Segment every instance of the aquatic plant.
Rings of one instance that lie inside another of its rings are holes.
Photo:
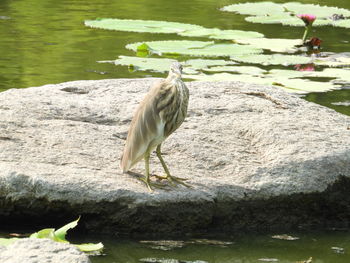
[[[66,240],[66,235],[68,230],[73,228],[77,226],[79,219],[80,221],[80,216],[78,219],[65,225],[62,227],[56,230],[52,228],[43,229],[30,235],[29,238],[47,238],[52,240],[56,242],[69,243],[71,243],[70,242]],[[104,247],[102,243],[88,243],[84,244],[71,244],[75,246],[80,250],[84,252],[93,253],[97,253],[101,251],[102,251],[103,247]],[[0,245],[4,245],[5,246],[10,244],[14,242],[19,239],[18,237],[14,237],[12,238],[0,238]]]
[[[316,16],[311,14],[298,14],[297,17],[301,19],[305,24],[305,30],[302,39],[303,43],[305,43],[306,39],[306,38],[308,34],[311,29],[313,23],[316,19]]]

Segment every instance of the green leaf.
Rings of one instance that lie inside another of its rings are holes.
[[[248,66],[217,66],[206,69],[204,69],[204,71],[213,72],[234,72],[242,74],[255,75],[260,75],[265,73],[267,71],[258,67]]]
[[[294,16],[285,15],[275,15],[273,14],[269,16],[255,16],[247,17],[244,19],[248,22],[256,23],[269,24],[280,24],[288,26],[305,26],[304,22],[300,19]],[[313,26],[319,26],[332,25],[333,21],[329,19],[328,20],[324,19],[316,19],[314,23],[313,22]]]
[[[350,19],[345,19],[341,20],[333,21],[332,25],[336,27],[339,27],[350,28]]]
[[[0,246],[6,246],[11,244],[17,240],[20,239],[15,237],[13,238],[0,238]]]
[[[232,61],[222,60],[204,59],[190,59],[185,62],[185,64],[194,69],[197,70],[205,68],[212,66],[221,66],[228,65],[237,64],[236,62]]]
[[[178,34],[182,36],[195,37],[207,37],[212,39],[231,40],[243,39],[256,38],[260,38],[264,36],[263,34],[256,32],[252,31],[232,30],[223,30],[215,28],[202,28],[204,29],[188,30],[180,33]]]
[[[226,6],[220,9],[222,11],[233,12],[241,14],[250,15],[265,15],[283,13],[284,9],[282,5],[280,4],[269,2],[259,2],[257,3],[246,3],[234,4]]]
[[[197,25],[174,22],[161,21],[145,20],[117,19],[106,18],[104,19],[92,20],[88,20],[84,22],[86,26],[103,29],[112,30],[134,32],[162,33],[174,33],[178,34],[182,36],[197,37],[207,37],[215,39],[222,39],[231,40],[235,39],[256,38],[263,37],[263,34],[257,32],[236,30],[223,30],[216,28],[205,28],[201,26]]]
[[[304,22],[295,15],[299,14],[303,14],[307,13],[315,15],[317,18],[313,24],[313,26],[318,26],[333,25],[339,27],[343,27],[350,28],[350,19],[346,19],[333,21],[332,16],[335,14],[344,16],[346,18],[350,18],[350,10],[342,8],[335,7],[321,6],[313,4],[305,4],[294,2],[283,3],[279,4],[270,2],[258,2],[256,3],[251,3],[235,4],[224,7],[220,10],[232,12],[251,16],[245,18],[246,21],[255,23],[272,24],[279,24],[293,26],[305,26]]]
[[[268,55],[263,54],[259,54],[257,55],[237,56],[231,57],[231,59],[237,61],[247,63],[266,65],[284,65],[284,66],[300,64],[308,64],[312,62],[312,60],[310,57],[291,55],[276,54]]]
[[[341,8],[335,7],[322,6],[313,4],[305,4],[294,2],[287,2],[289,3],[284,3],[283,6],[286,10],[294,14],[303,14],[307,13],[311,14],[316,15],[317,18],[315,22],[320,18],[328,18],[332,16],[334,14],[342,15],[346,17],[350,16],[350,10],[345,9]]]
[[[238,74],[220,73],[209,75],[187,75],[183,77],[185,78],[204,81],[236,81],[266,85],[271,85],[280,87],[284,89],[289,92],[303,94],[311,92],[325,92],[331,90],[340,88],[340,86],[330,82],[324,82],[312,81],[301,79],[289,79],[284,77],[272,76],[264,75],[266,76],[253,76],[245,74]]]
[[[104,246],[101,242],[99,243],[93,243],[77,244],[72,244],[75,246],[80,250],[84,252],[92,252],[101,251],[104,247]]]
[[[172,40],[170,41],[161,41],[145,42],[148,46],[159,54],[179,54],[193,56],[213,56],[211,57],[220,56],[226,56],[250,54],[255,54],[262,53],[262,49],[255,47],[247,45],[231,44],[214,44],[214,42],[206,41],[199,41],[177,40]],[[138,43],[129,44],[125,47],[132,50],[137,51],[137,47],[143,43],[138,42]]]
[[[259,38],[257,39],[250,39],[238,40],[237,42],[241,44],[247,44],[258,47],[275,52],[292,53],[298,51],[297,45],[301,45],[303,40],[299,39],[284,39],[264,38]]]
[[[119,19],[104,18],[106,19],[92,20],[87,20],[84,22],[86,26],[97,28],[112,30],[124,31],[133,32],[138,32],[161,33],[177,33],[182,32],[186,30],[196,30],[203,29],[203,27],[196,25],[188,24],[173,22],[160,21],[146,20]]]
[[[332,67],[346,67],[350,66],[350,57],[344,55],[344,56],[337,54],[327,57],[323,58],[319,58],[315,59],[314,63],[317,65]]]
[[[296,78],[331,78],[335,79],[331,82],[334,83],[350,83],[350,69],[327,68],[326,68],[322,71],[304,71],[288,70],[274,69],[269,71],[268,74],[269,75],[273,77],[282,77],[291,79]]]
[[[51,239],[56,241],[55,236],[55,229],[53,228],[46,228],[48,229],[43,229],[30,235],[30,238],[46,238]]]
[[[79,219],[80,221],[80,215],[79,218],[76,220],[67,224],[64,226],[60,228],[54,232],[56,239],[59,239],[56,241],[63,242],[69,242],[65,239],[68,230],[73,228],[77,226]]]
[[[171,63],[175,62],[175,60],[164,58],[145,58],[126,56],[119,56],[119,58],[114,61],[115,65],[118,65],[131,66],[131,64],[135,71],[136,70],[145,71],[147,70],[157,72],[165,72],[169,70]]]

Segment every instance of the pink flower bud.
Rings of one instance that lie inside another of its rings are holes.
[[[302,19],[306,26],[313,25],[311,24],[315,21],[316,17],[315,15],[309,14],[298,14],[297,17],[301,19]]]

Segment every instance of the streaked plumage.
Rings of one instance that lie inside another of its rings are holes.
[[[181,79],[182,67],[180,63],[176,62],[172,64],[167,78],[154,85],[140,104],[137,109],[131,123],[121,161],[121,169],[125,172],[129,171],[136,163],[145,157],[146,167],[146,184],[150,189],[149,180],[148,161],[150,152],[157,147],[157,154],[168,177],[171,177],[160,154],[160,146],[163,141],[180,126],[186,117],[189,95],[189,91],[185,84]]]

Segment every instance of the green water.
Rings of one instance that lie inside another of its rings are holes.
[[[86,79],[125,78],[136,78],[162,75],[149,72],[140,72],[130,73],[126,67],[121,67],[110,64],[100,64],[95,61],[116,59],[119,55],[135,55],[124,48],[126,44],[140,41],[182,39],[177,35],[167,34],[132,33],[100,30],[88,28],[83,25],[84,20],[100,17],[163,20],[196,24],[208,27],[216,27],[224,29],[238,29],[262,32],[266,37],[291,38],[300,38],[303,32],[302,28],[284,27],[280,25],[263,25],[244,22],[244,16],[219,11],[218,8],[225,5],[245,1],[223,0],[140,0],[136,1],[126,0],[63,0],[59,1],[47,0],[0,0],[0,92],[12,88],[23,88],[67,81]],[[325,232],[321,234],[299,234],[300,240],[290,241],[272,239],[269,235],[261,236],[226,237],[224,239],[235,243],[226,247],[211,245],[190,244],[168,251],[157,250],[136,241],[121,240],[117,238],[101,238],[106,246],[106,256],[92,258],[92,263],[138,262],[142,258],[152,257],[185,260],[202,260],[210,262],[235,262],[239,263],[260,262],[259,258],[276,258],[281,262],[296,262],[313,257],[316,263],[330,262],[341,263],[350,262],[350,233]],[[323,27],[315,28],[317,36],[323,40],[323,51],[336,52],[349,52],[350,29]],[[350,88],[324,93],[307,94],[306,99],[335,109],[340,112],[350,115],[350,107],[333,105],[330,103],[350,100]],[[341,7],[350,9],[350,0],[340,0],[326,1],[298,0],[304,3],[316,3]],[[345,248],[345,254],[338,254],[331,250],[333,246]],[[88,236],[86,241],[100,241],[100,239],[92,240]]]
[[[92,263],[136,263],[145,258],[170,259],[176,259],[182,261],[194,261],[199,260],[211,263],[248,263],[265,262],[260,259],[277,259],[279,263],[293,263],[306,260],[312,257],[314,263],[350,263],[350,232],[328,232],[326,233],[313,233],[294,235],[291,236],[301,238],[294,241],[280,240],[271,238],[272,235],[268,235],[232,237],[227,237],[219,240],[233,242],[225,246],[212,244],[191,244],[192,240],[188,240],[184,246],[166,251],[154,248],[155,245],[141,243],[137,241],[123,240],[103,240],[106,247],[105,251],[108,255],[96,257],[91,257]],[[337,251],[331,248],[336,247],[344,249],[344,251]]]
[[[152,40],[181,39],[177,35],[169,34],[132,33],[100,30],[88,28],[83,25],[83,20],[101,18],[123,18],[163,20],[197,24],[207,27],[216,27],[224,29],[236,29],[257,31],[263,33],[267,37],[294,38],[300,38],[304,29],[277,25],[267,25],[248,23],[244,21],[244,16],[219,11],[218,8],[228,4],[246,1],[222,0],[176,0],[141,0],[137,1],[123,0],[114,1],[108,0],[63,0],[59,1],[47,0],[0,0],[0,91],[12,88],[23,88],[67,81],[87,79],[124,78],[134,78],[163,75],[149,72],[143,72],[129,73],[126,67],[118,67],[111,64],[100,64],[95,61],[116,59],[119,55],[135,55],[124,48],[126,44],[143,40],[147,41]],[[323,52],[349,52],[350,29],[323,27],[315,29],[314,34],[323,40]],[[335,102],[350,100],[350,93],[348,89],[326,93],[310,94],[305,98],[310,100],[335,109],[340,112],[350,115],[350,107],[331,105]],[[350,9],[350,0],[301,0],[298,2],[337,6]]]

